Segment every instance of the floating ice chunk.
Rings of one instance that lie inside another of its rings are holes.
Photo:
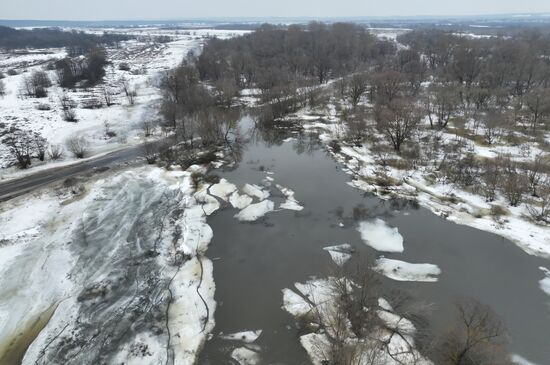
[[[513,354],[511,357],[511,361],[516,364],[521,365],[538,365],[534,363],[529,361],[523,357],[517,354]]]
[[[282,290],[283,292],[283,309],[289,313],[294,316],[303,316],[310,312],[312,308],[311,304],[309,303],[302,297],[290,289],[286,288]]]
[[[253,204],[248,206],[235,215],[235,219],[236,218],[241,221],[245,221],[250,222],[255,221],[260,218],[264,216],[268,213],[274,210],[274,203],[269,200],[264,200],[259,203]]]
[[[220,208],[220,204],[217,199],[212,196],[208,194],[207,190],[204,188],[195,193],[194,196],[197,202],[200,206],[203,211],[206,215],[210,215],[216,211]]]
[[[295,198],[294,195],[295,195],[294,191],[281,185],[277,184],[276,186],[287,199],[285,202],[280,205],[280,208],[283,209],[291,210],[300,211],[304,209]]]
[[[378,310],[377,313],[378,317],[385,323],[388,328],[395,330],[397,332],[411,336],[414,335],[415,331],[416,331],[415,327],[411,321],[407,319],[389,311],[383,310]]]
[[[545,274],[545,278],[539,281],[540,288],[547,294],[550,295],[550,270],[544,267],[540,267],[540,271],[541,269]]]
[[[270,196],[269,191],[264,190],[260,187],[256,185],[250,184],[246,184],[242,189],[244,193],[250,196],[255,197],[256,197],[260,200],[262,200],[266,199]]]
[[[343,244],[341,245],[331,246],[323,248],[323,250],[327,251],[330,255],[332,259],[338,266],[342,266],[352,257],[351,253],[352,249],[351,245],[347,244]]]
[[[399,233],[397,228],[393,228],[389,226],[382,220],[377,218],[373,221],[365,221],[360,223],[358,228],[357,228],[361,235],[362,240],[368,245],[379,251],[390,252],[404,252],[403,243],[403,238]]]
[[[398,281],[410,281],[433,282],[438,280],[437,276],[442,272],[437,265],[429,264],[414,264],[392,259],[381,258],[376,261],[374,269],[389,278]]]
[[[253,198],[245,194],[240,195],[239,193],[235,191],[229,198],[229,201],[233,207],[239,209],[243,209],[247,207],[253,202]]]
[[[311,360],[314,365],[320,365],[328,363],[327,353],[329,355],[332,345],[326,334],[316,333],[310,333],[300,337],[300,342],[302,346],[306,351]]]
[[[285,202],[280,205],[281,210],[282,209],[289,210],[300,211],[304,209],[304,207],[302,206],[296,201],[292,199],[287,199]]]
[[[262,332],[262,330],[257,330],[253,331],[245,331],[224,335],[220,335],[221,339],[227,340],[240,341],[246,343],[251,343],[255,342]]]
[[[241,365],[256,365],[260,363],[260,355],[256,352],[252,350],[245,347],[235,348],[231,354],[231,357],[235,360]]]
[[[210,194],[211,194],[218,197],[223,200],[226,201],[228,200],[228,196],[237,190],[237,188],[234,184],[230,183],[225,179],[221,179],[219,183],[213,185],[209,188]]]
[[[391,305],[387,300],[383,298],[379,298],[378,301],[378,303],[379,307],[387,311],[393,311],[393,309]]]

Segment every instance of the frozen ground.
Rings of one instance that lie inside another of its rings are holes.
[[[212,263],[203,255],[213,234],[206,222],[206,215],[191,186],[190,172],[172,172],[148,167],[131,172],[121,173],[107,181],[101,180],[85,184],[87,188],[76,196],[63,192],[42,193],[33,197],[20,198],[3,205],[0,215],[3,227],[10,227],[3,234],[0,255],[2,261],[0,287],[0,360],[15,361],[25,354],[22,364],[77,363],[115,363],[121,359],[131,364],[158,364],[174,358],[176,364],[193,364],[196,355],[214,325],[213,315],[215,308]]]
[[[107,47],[108,59],[111,63],[106,70],[105,84],[89,89],[79,89],[65,92],[77,105],[77,123],[64,122],[59,99],[63,92],[55,83],[55,71],[46,71],[54,83],[48,90],[48,97],[37,99],[19,97],[19,89],[24,77],[35,70],[42,70],[47,63],[65,57],[67,53],[62,49],[50,49],[29,51],[0,52],[0,71],[7,76],[3,80],[6,85],[7,96],[0,98],[0,137],[11,126],[38,133],[53,145],[64,145],[67,138],[76,135],[85,137],[89,143],[90,154],[97,154],[141,143],[145,137],[141,125],[144,121],[151,122],[158,120],[158,104],[160,97],[160,90],[156,87],[159,74],[180,64],[189,51],[199,51],[205,40],[209,37],[227,38],[243,33],[242,31],[194,30],[190,31],[158,29],[154,28],[122,29],[96,29],[87,31],[100,34],[105,31],[136,35],[138,39],[124,42],[118,47]],[[13,162],[6,145],[0,143],[0,180],[18,176],[21,172],[13,167],[6,170]],[[91,98],[103,99],[102,93],[104,86],[112,96],[114,105],[97,109],[85,109],[82,104]],[[130,105],[123,91],[121,83],[122,78],[127,79],[132,89],[136,89],[137,95],[134,105]],[[156,43],[151,40],[155,36],[170,36],[173,42],[165,43]],[[119,65],[125,63],[130,67],[129,71],[120,70]],[[161,131],[155,128],[152,138],[161,136]],[[65,153],[65,163],[74,159],[69,153]],[[12,76],[7,75],[8,70],[15,70],[20,74]],[[37,110],[46,104],[51,110]],[[33,166],[41,164],[38,160],[34,160]]]

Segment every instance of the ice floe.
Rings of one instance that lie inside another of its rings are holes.
[[[343,266],[352,256],[352,248],[350,244],[340,244],[342,245],[329,246],[322,249],[326,251],[330,254],[333,261],[339,266]]]
[[[253,198],[245,194],[242,194],[242,195],[235,191],[229,198],[229,201],[234,208],[239,209],[243,209],[250,205],[253,201]]]
[[[260,201],[268,198],[270,195],[269,191],[265,190],[263,190],[260,186],[252,184],[247,184],[243,187],[242,191],[246,194],[250,196],[258,198]]]
[[[286,198],[286,201],[280,205],[280,208],[283,209],[291,210],[300,211],[304,209],[304,207],[300,205],[300,203],[295,199],[294,195],[295,195],[294,191],[281,185],[277,184],[276,186]]]
[[[229,334],[220,334],[220,338],[221,338],[225,340],[240,341],[246,343],[251,343],[255,342],[262,333],[262,330],[256,330],[254,331],[245,331]]]
[[[209,189],[210,194],[220,198],[221,199],[225,201],[227,201],[229,196],[237,190],[237,188],[234,184],[230,183],[225,179],[222,178],[219,183],[212,185]]]
[[[389,278],[398,281],[408,281],[431,282],[435,282],[438,280],[437,276],[442,272],[437,265],[423,263],[421,264],[408,263],[403,261],[385,258],[381,258],[376,261],[374,269]]]
[[[357,228],[361,235],[362,240],[367,244],[378,251],[387,252],[404,252],[403,242],[403,238],[399,233],[397,228],[390,227],[382,220],[378,218],[372,221],[362,221]]]
[[[541,269],[545,274],[545,278],[541,279],[539,282],[540,287],[546,294],[550,295],[550,270],[544,267],[540,267],[540,271]]]
[[[245,347],[240,347],[233,350],[230,356],[241,365],[256,365],[260,363],[260,356],[257,352]]]
[[[255,221],[264,216],[268,213],[274,211],[274,203],[269,200],[264,200],[256,204],[252,204],[243,209],[238,213],[235,216],[238,220],[246,222],[251,222]]]

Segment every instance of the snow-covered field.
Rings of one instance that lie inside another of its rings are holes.
[[[130,145],[140,144],[145,136],[141,126],[144,121],[153,123],[158,120],[158,103],[160,99],[160,91],[157,86],[160,73],[175,67],[180,64],[190,51],[198,52],[208,37],[228,38],[241,34],[245,31],[203,30],[169,30],[153,28],[125,29],[90,29],[84,31],[101,34],[105,31],[137,36],[135,40],[122,42],[119,47],[107,47],[109,65],[106,70],[105,83],[88,89],[65,90],[65,94],[77,104],[76,113],[77,123],[63,121],[60,99],[64,92],[56,83],[55,71],[46,70],[54,85],[48,89],[48,98],[31,98],[21,97],[19,90],[24,77],[36,70],[43,70],[48,63],[64,58],[66,54],[65,49],[23,50],[16,50],[12,52],[0,52],[0,70],[5,76],[6,96],[0,98],[0,137],[12,126],[27,131],[37,132],[52,145],[64,145],[67,138],[74,136],[85,137],[89,143],[90,155],[112,151]],[[22,173],[14,167],[5,169],[14,162],[6,145],[0,143],[0,180],[18,176]],[[85,109],[83,103],[92,98],[103,100],[104,88],[110,93],[114,104],[97,109]],[[124,93],[121,80],[127,79],[131,89],[135,89],[137,96],[132,106]],[[63,162],[45,162],[52,165],[64,164],[75,159],[66,151]],[[168,36],[173,40],[168,43],[158,43],[153,40],[157,36]],[[128,64],[129,70],[118,69],[121,64]],[[8,70],[16,70],[18,74],[12,76],[8,75]],[[160,130],[155,129],[156,138],[161,134]],[[33,166],[41,164],[38,160],[33,160]],[[47,106],[50,110],[38,110]]]

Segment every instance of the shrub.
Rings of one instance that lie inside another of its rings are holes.
[[[67,148],[74,156],[75,157],[80,159],[85,157],[85,156],[87,152],[88,143],[86,139],[83,137],[79,137],[75,136],[67,139],[66,144]]]

